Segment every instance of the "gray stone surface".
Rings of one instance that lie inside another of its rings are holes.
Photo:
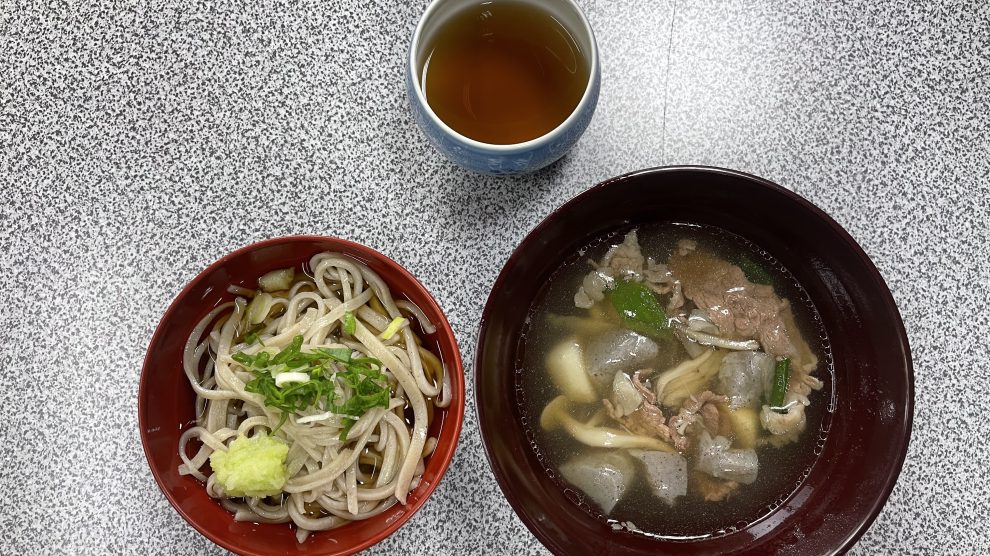
[[[450,317],[468,362],[474,352],[477,321],[489,288],[512,247],[550,210],[601,179],[643,167],[684,162],[728,166],[768,177],[807,196],[850,229],[886,277],[906,321],[916,365],[917,405],[914,434],[904,471],[887,506],[854,553],[990,553],[985,517],[990,486],[984,463],[990,447],[984,415],[990,400],[985,347],[990,253],[990,9],[985,2],[844,2],[841,7],[813,1],[581,1],[598,35],[603,67],[601,100],[594,120],[575,150],[561,162],[532,176],[502,180],[468,174],[443,161],[418,133],[408,112],[401,79],[407,43],[424,2],[210,2],[26,3],[0,0],[0,393],[0,525],[6,554],[221,553],[174,513],[150,477],[139,442],[135,403],[141,360],[157,320],[185,282],[224,253],[255,240],[294,233],[333,234],[365,243],[397,259],[423,280]],[[507,506],[487,467],[469,396],[464,433],[453,465],[429,503],[405,527],[370,553],[545,553]]]

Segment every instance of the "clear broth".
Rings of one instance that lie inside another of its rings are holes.
[[[637,227],[643,255],[665,263],[678,239],[689,238],[698,241],[699,249],[705,248],[731,262],[736,262],[743,254],[769,271],[777,295],[790,301],[800,331],[820,361],[814,375],[824,382],[824,388],[808,396],[812,404],[806,409],[807,426],[797,441],[779,448],[764,446],[756,449],[760,465],[758,479],[751,485],[742,485],[728,500],[709,503],[690,491],[670,506],[654,495],[644,473],[640,472],[608,516],[601,515],[599,508],[578,489],[567,484],[559,475],[558,466],[575,456],[596,449],[584,446],[562,431],[546,432],[539,427],[539,417],[544,407],[559,394],[546,372],[544,361],[548,350],[570,333],[547,323],[547,314],[580,314],[584,311],[574,307],[573,296],[589,268],[588,260],[599,260],[610,246],[620,242],[628,229],[600,239],[583,249],[558,269],[539,299],[531,307],[520,345],[517,385],[517,401],[536,440],[533,448],[551,476],[564,488],[578,493],[581,507],[595,516],[612,523],[632,523],[639,532],[652,536],[684,540],[724,535],[746,527],[769,515],[795,491],[807,476],[823,445],[829,426],[830,410],[834,407],[833,368],[828,341],[819,316],[807,294],[790,273],[768,255],[746,240],[718,228],[681,224],[656,224]],[[654,364],[655,368],[665,369],[689,357],[677,341],[680,351],[661,352]]]
[[[532,4],[513,1],[497,0],[468,7],[453,15],[440,29],[427,49],[430,53],[422,71],[422,82],[427,102],[440,119],[456,131],[475,140],[492,144],[514,144],[537,138],[551,131],[566,119],[579,103],[588,82],[589,68],[585,55],[569,32],[549,13]]]

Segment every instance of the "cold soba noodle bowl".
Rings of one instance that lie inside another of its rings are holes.
[[[832,392],[826,335],[806,294],[788,272],[743,239],[716,228],[671,224],[643,226],[592,247],[557,271],[542,299],[532,309],[523,341],[523,408],[536,434],[535,448],[543,461],[570,487],[581,493],[580,505],[611,522],[613,527],[667,538],[694,539],[726,534],[767,516],[801,483],[816,458],[827,431]]]
[[[436,408],[448,407],[452,399],[451,379],[442,360],[423,345],[414,327],[428,334],[436,331],[419,307],[405,300],[395,301],[384,281],[366,265],[347,255],[326,252],[313,256],[302,269],[279,269],[258,278],[259,290],[230,286],[237,300],[219,305],[197,324],[185,345],[183,367],[196,396],[197,424],[179,438],[180,472],[203,480],[206,490],[240,521],[295,524],[299,543],[312,533],[375,516],[398,503],[405,503],[407,494],[417,485],[437,441],[426,434]],[[192,454],[195,439],[203,444]]]

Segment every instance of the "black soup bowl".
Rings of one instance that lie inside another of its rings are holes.
[[[509,258],[495,284],[484,311],[476,353],[475,379],[478,416],[487,455],[501,490],[524,523],[541,542],[556,554],[797,554],[841,552],[853,545],[879,514],[899,474],[910,438],[914,395],[911,356],[903,324],[892,297],[879,272],[855,240],[830,217],[802,197],[768,181],[731,170],[699,167],[666,167],[636,172],[606,181],[586,191],[556,210],[528,235]],[[565,494],[564,487],[538,458],[519,400],[522,333],[529,310],[560,266],[596,238],[638,225],[664,222],[692,223],[719,227],[753,242],[785,266],[802,285],[817,309],[830,342],[834,373],[834,405],[829,418],[830,428],[819,456],[803,483],[771,515],[732,533],[688,541],[664,539],[612,528],[604,519],[591,515]]]

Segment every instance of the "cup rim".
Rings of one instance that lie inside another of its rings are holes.
[[[424,26],[438,8],[439,4],[449,0],[432,0],[418,21],[409,49],[407,69],[416,100],[434,124],[443,130],[445,134],[470,147],[480,150],[493,151],[500,154],[524,151],[548,143],[564,134],[564,130],[577,120],[590,101],[596,81],[598,80],[599,64],[598,48],[594,32],[584,12],[574,0],[558,0],[570,5],[578,15],[581,25],[588,34],[590,41],[589,57],[590,64],[587,82],[581,99],[569,115],[559,124],[547,133],[523,142],[507,144],[486,143],[466,136],[447,125],[433,110],[427,100],[417,73],[416,54],[421,41]]]

